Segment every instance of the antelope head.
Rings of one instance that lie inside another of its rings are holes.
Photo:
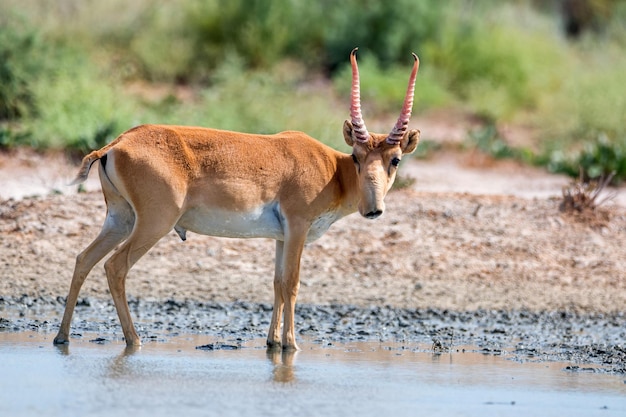
[[[419,58],[413,53],[414,63],[401,113],[396,123],[389,134],[369,133],[362,118],[360,100],[360,85],[358,68],[356,60],[356,47],[351,53],[350,57],[352,69],[351,110],[351,120],[344,121],[343,132],[346,143],[353,148],[352,157],[357,171],[359,196],[358,210],[361,215],[370,219],[376,218],[383,214],[385,208],[384,199],[387,193],[391,188],[395,179],[398,166],[404,154],[411,154],[418,146],[420,131],[407,129],[412,110],[416,75],[419,67]]]

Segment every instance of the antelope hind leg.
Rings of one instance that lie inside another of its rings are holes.
[[[94,266],[97,263],[129,235],[134,221],[134,216],[130,207],[126,202],[114,205],[109,205],[108,212],[102,230],[96,239],[82,252],[77,257],[73,275],[62,321],[57,335],[54,340],[53,344],[60,344],[69,343],[69,336],[72,318],[80,290],[87,276]]]
[[[141,346],[141,341],[135,329],[131,316],[126,294],[126,279],[129,271],[136,262],[164,236],[172,229],[177,220],[176,213],[168,216],[165,210],[161,210],[149,219],[138,215],[136,224],[130,236],[105,263],[105,270],[110,291],[115,305],[126,342],[127,346]]]

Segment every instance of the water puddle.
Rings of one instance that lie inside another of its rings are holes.
[[[263,340],[255,340],[239,345],[237,341],[219,340],[205,336],[185,335],[146,343],[140,350],[127,350],[121,341],[99,342],[95,334],[72,340],[71,345],[59,348],[52,346],[53,335],[28,332],[0,332],[0,416],[58,415],[105,416],[129,415],[154,417],[176,415],[264,416],[283,415],[314,416],[413,416],[417,415],[474,416],[622,416],[626,415],[626,384],[623,376],[589,372],[570,372],[564,369],[570,364],[550,362],[517,362],[503,356],[482,354],[469,347],[456,349],[451,353],[433,354],[429,346],[371,342],[329,345],[306,340],[301,343],[302,351],[292,354],[266,352]]]

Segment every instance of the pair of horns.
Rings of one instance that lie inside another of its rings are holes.
[[[356,60],[356,52],[359,48],[354,48],[350,54],[350,58],[352,69],[352,81],[350,114],[356,140],[364,143],[369,141],[369,134],[362,118],[360,99],[360,82],[358,68]],[[414,63],[400,116],[387,138],[386,142],[391,145],[395,145],[399,144],[407,129],[413,106],[415,81],[419,65],[419,60],[416,54],[412,53],[414,59]]]

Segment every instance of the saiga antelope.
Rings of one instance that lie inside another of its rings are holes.
[[[102,149],[89,153],[83,160],[74,184],[85,181],[93,163],[99,160],[99,176],[107,207],[107,213],[100,235],[77,257],[63,318],[54,344],[68,343],[71,320],[81,286],[94,265],[121,243],[104,265],[109,286],[127,345],[140,345],[141,341],[134,327],[126,298],[125,281],[130,268],[158,241],[173,228],[184,241],[187,231],[213,236],[247,238],[271,238],[276,240],[273,312],[267,340],[268,348],[297,349],[294,326],[294,309],[299,288],[300,262],[304,244],[319,238],[336,220],[356,211],[368,219],[378,218],[385,209],[384,198],[392,186],[402,156],[413,152],[419,141],[419,130],[407,130],[413,103],[415,80],[419,64],[416,54],[400,116],[389,134],[368,133],[361,114],[359,77],[355,47],[350,56],[352,68],[351,119],[344,122],[343,133],[346,143],[353,148],[351,154],[341,153],[300,132],[289,131],[271,135],[256,135],[196,127],[144,125],[128,130]],[[284,312],[282,339],[279,326]]]

